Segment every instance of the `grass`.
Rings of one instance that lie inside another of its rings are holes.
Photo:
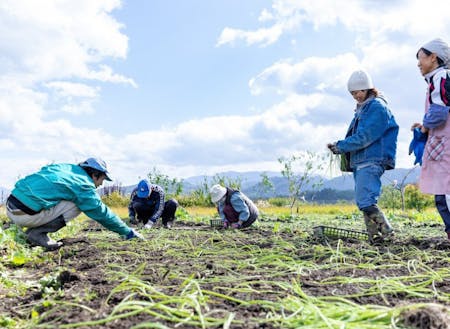
[[[205,228],[178,230],[145,230],[146,241],[122,241],[111,232],[88,229],[92,222],[83,217],[76,220],[52,237],[56,238],[85,237],[90,244],[74,244],[52,253],[43,253],[41,248],[30,248],[25,244],[21,230],[14,226],[1,230],[0,325],[7,328],[112,328],[116,327],[145,328],[404,328],[418,317],[419,311],[436,304],[448,307],[450,303],[449,246],[445,244],[441,221],[434,208],[423,212],[387,212],[397,233],[395,244],[384,247],[371,246],[364,242],[338,240],[320,244],[311,237],[312,227],[319,224],[356,229],[363,229],[363,221],[358,211],[351,205],[322,206],[304,205],[292,216],[289,208],[264,207],[260,209],[262,215],[251,234],[244,231],[219,231]],[[180,209],[178,216],[184,223],[208,223],[208,218],[216,216],[214,208]],[[62,272],[77,275],[76,281],[63,284],[59,281]],[[113,209],[123,218],[127,219],[127,209]],[[447,311],[433,312],[446,320]],[[409,318],[407,312],[417,312]]]

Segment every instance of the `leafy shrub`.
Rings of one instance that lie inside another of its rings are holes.
[[[208,207],[212,206],[212,202],[209,196],[210,195],[202,195],[191,193],[193,194],[187,195],[181,195],[177,197],[177,200],[180,206],[185,207],[190,207],[199,206]]]
[[[383,186],[381,195],[378,201],[378,203],[382,208],[389,209],[393,210],[402,208],[401,193],[399,190],[392,186],[388,185],[389,186]]]
[[[117,190],[107,195],[102,196],[102,200],[107,206],[112,207],[127,207],[129,203],[130,199],[129,196],[125,196],[120,194]]]
[[[289,205],[289,203],[290,203],[288,198],[276,197],[278,198],[270,198],[267,200],[270,205],[277,207],[284,207]]]
[[[429,207],[434,206],[434,198],[432,195],[428,195],[421,193],[417,185],[411,184],[405,187],[405,203],[407,209],[414,209],[420,212]]]

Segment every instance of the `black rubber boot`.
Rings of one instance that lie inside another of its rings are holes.
[[[41,246],[49,250],[55,250],[60,248],[64,244],[61,242],[57,242],[49,238],[47,235],[49,233],[55,232],[67,225],[62,215],[47,223],[38,227],[28,229],[26,232],[27,237],[27,241],[33,246]]]

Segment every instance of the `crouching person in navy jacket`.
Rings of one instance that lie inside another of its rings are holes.
[[[245,228],[250,226],[255,222],[258,217],[259,213],[257,208],[253,202],[248,197],[238,190],[233,189],[217,184],[211,187],[210,193],[212,202],[216,203],[218,212],[223,222],[225,228],[231,227],[232,228]]]
[[[163,188],[144,179],[139,182],[136,188],[132,191],[128,208],[130,223],[133,224],[138,224],[138,222],[142,222],[144,224],[144,228],[152,228],[159,218],[161,217],[163,227],[168,228],[172,226],[175,219],[175,213],[179,203],[175,199],[171,199],[165,202],[165,194]]]

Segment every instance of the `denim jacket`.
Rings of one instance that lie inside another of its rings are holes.
[[[359,166],[373,163],[382,165],[386,170],[393,169],[395,165],[396,150],[399,127],[387,105],[387,101],[380,97],[369,99],[360,107],[356,110],[355,115],[348,129],[345,139],[337,142],[336,146],[341,153],[350,153],[350,168],[355,169]]]

